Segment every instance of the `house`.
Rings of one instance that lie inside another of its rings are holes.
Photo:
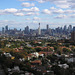
[[[7,57],[11,57],[13,56],[9,53],[5,53],[4,51],[4,55]]]
[[[33,75],[35,74],[25,71],[25,75]]]
[[[43,72],[43,75],[54,75],[54,72],[52,71],[47,70],[44,74]]]
[[[7,48],[8,47],[12,46],[10,44],[6,44]]]
[[[36,57],[36,55],[34,54],[28,54],[27,59],[28,60],[33,59],[31,58]]]
[[[27,56],[27,60],[30,60],[32,57],[31,56]]]
[[[67,61],[68,63],[75,62],[75,58],[71,57],[73,58],[68,58]]]
[[[42,64],[41,60],[35,60],[30,62],[32,63],[30,64],[35,65],[41,65]]]
[[[39,53],[37,52],[33,52],[35,53],[30,53],[36,56],[38,58],[39,57]]]
[[[20,61],[25,61],[25,58],[19,58]]]
[[[14,66],[14,68],[10,69],[11,68],[7,68],[8,72],[8,75],[14,74],[12,73],[14,72],[19,72],[20,74],[20,70],[19,66]]]
[[[69,65],[65,64],[58,64],[59,67],[62,68],[66,69],[69,68]]]
[[[39,52],[39,56],[44,57],[44,54],[41,52]]]
[[[14,68],[12,70],[14,73],[15,71],[20,72],[20,70],[19,66],[14,66]]]
[[[33,58],[33,57],[38,58],[39,57],[39,53],[37,52],[33,52],[35,53],[28,54],[27,59],[29,60]]]
[[[43,56],[47,56],[53,53],[51,52],[47,51],[49,52],[42,51],[40,52],[39,53],[39,54],[43,54]]]

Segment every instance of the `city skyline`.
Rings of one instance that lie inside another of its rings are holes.
[[[50,26],[50,28],[54,28],[59,27],[66,25],[68,26],[69,25],[75,26],[75,11],[74,4],[75,6],[75,1],[71,0],[67,1],[69,0],[53,0],[55,1],[51,0],[11,0],[13,1],[7,0],[4,0],[0,1],[0,6],[1,4],[0,9],[0,28],[7,25],[11,28],[19,28],[17,29],[21,28],[24,29],[24,27],[28,26],[32,29],[37,29],[38,27],[38,23],[42,24],[40,25],[41,29],[46,28],[46,25],[49,24]]]
[[[67,29],[71,29],[75,28],[75,26],[71,25],[67,25],[59,26],[55,28],[50,28],[50,25],[48,24],[46,24],[44,28],[39,27],[42,25],[39,23],[38,22],[38,27],[36,28],[30,28],[30,26],[26,25],[23,29],[21,28],[17,29],[19,28],[14,27],[12,28],[8,25],[2,26],[0,29],[1,32],[3,28],[4,29],[7,30],[5,29],[11,30],[15,29],[19,30],[22,29],[20,30],[25,30],[26,27],[29,29],[37,30],[42,29],[47,29],[45,30],[54,29],[61,28],[59,29],[63,28],[62,29],[66,28],[67,31]]]

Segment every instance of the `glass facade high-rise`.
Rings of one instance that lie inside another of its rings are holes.
[[[9,25],[5,26],[5,31],[8,31],[8,26]]]
[[[47,23],[47,30],[49,30],[49,25]]]
[[[73,30],[71,34],[71,40],[74,41],[75,41],[75,27],[73,27]]]
[[[25,29],[25,34],[29,34],[29,26],[26,26]]]
[[[5,32],[4,27],[2,27],[2,34],[6,33]]]
[[[73,31],[75,31],[75,27],[73,27]]]

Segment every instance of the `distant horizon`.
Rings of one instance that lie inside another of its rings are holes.
[[[8,26],[8,30],[9,29],[13,29],[16,28],[18,30],[22,29],[23,31],[25,28],[27,26],[29,26],[29,29],[33,29],[34,30],[38,29],[39,25],[38,23],[37,28],[30,28],[30,26],[28,25],[25,26],[24,28],[19,28],[21,27],[15,28],[17,27],[11,27],[8,25],[3,26],[1,27],[0,28],[0,32],[2,29],[2,27],[6,28],[4,27],[7,26]],[[69,25],[72,25],[70,24],[68,25],[65,24],[65,25],[56,27],[54,28],[50,28],[50,25],[48,24],[50,29],[54,29],[60,27],[64,28],[64,26],[66,25],[67,26],[67,29]],[[46,29],[46,27],[47,23],[44,28],[41,28],[42,25],[40,25],[40,29]],[[73,24],[72,27],[72,28],[75,27]]]

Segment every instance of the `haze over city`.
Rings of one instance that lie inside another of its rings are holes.
[[[38,23],[42,24],[40,25],[41,29],[44,28],[46,28],[46,25],[49,24],[50,26],[50,28],[55,28],[59,26],[60,28],[61,26],[64,27],[64,25],[70,26],[69,25],[71,24],[73,27],[75,24],[75,1],[73,0],[10,0],[12,1],[8,0],[1,0],[0,3],[0,30],[1,28],[2,27],[7,25],[11,28],[20,28],[24,29],[24,27],[28,26],[33,29],[37,29],[38,27]]]

